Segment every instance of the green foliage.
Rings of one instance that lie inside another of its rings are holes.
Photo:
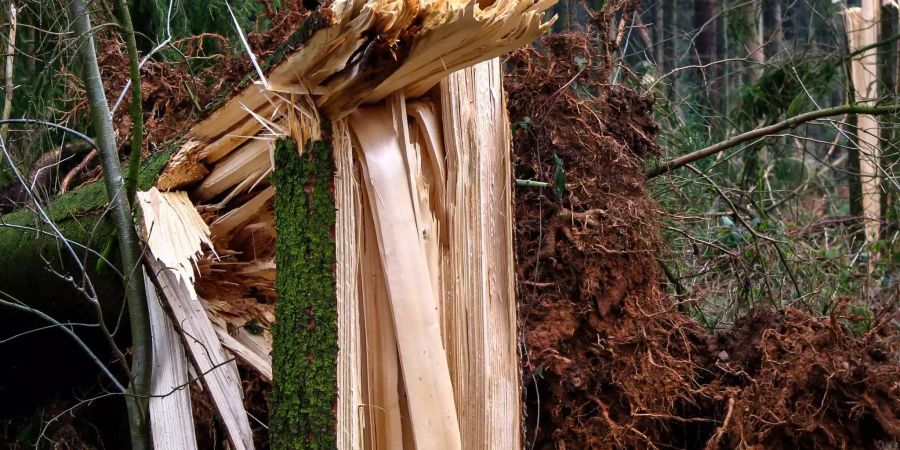
[[[240,50],[240,43],[231,17],[224,1],[207,1],[189,0],[179,1],[174,0],[171,25],[171,32],[176,38],[207,33],[219,34],[228,38],[233,50]],[[144,52],[166,37],[166,18],[170,0],[131,0],[130,5],[136,30],[144,37],[138,42]],[[266,30],[270,24],[264,16],[265,8],[259,0],[227,0],[245,33],[254,30]],[[209,41],[205,43],[209,52],[220,52],[228,49],[212,47],[219,42]]]
[[[554,155],[555,165],[553,189],[554,193],[558,199],[562,199],[566,189],[566,175],[564,170],[562,158],[555,154]]]
[[[810,175],[809,171],[805,163],[801,159],[785,157],[787,158],[779,158],[772,161],[770,175],[772,188],[778,190],[790,190],[798,188],[809,179]]]
[[[747,9],[754,6],[747,1],[748,5],[742,8],[734,7],[725,8],[723,12],[724,22],[727,23],[726,36],[730,41],[739,42],[744,42],[756,33],[756,23],[748,18]]]
[[[863,334],[871,329],[874,324],[875,318],[875,314],[873,310],[867,306],[861,305],[855,305],[850,307],[849,312],[850,313],[846,320],[847,326],[857,335]]]

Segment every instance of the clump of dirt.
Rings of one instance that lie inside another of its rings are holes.
[[[543,39],[539,48],[522,49],[508,58],[506,84],[510,117],[518,127],[514,138],[515,178],[544,181],[554,187],[543,190],[519,188],[516,195],[518,282],[525,362],[530,439],[535,448],[607,448],[615,446],[642,446],[661,441],[661,424],[675,412],[694,403],[692,389],[699,383],[698,368],[704,366],[705,333],[690,319],[674,312],[659,285],[660,273],[655,258],[657,248],[655,206],[644,187],[640,158],[659,152],[654,140],[657,129],[651,117],[652,98],[642,98],[625,86],[608,83],[609,69],[594,52],[595,45],[585,34],[559,34]]]
[[[506,83],[510,118],[514,126],[515,178],[547,182],[548,188],[518,187],[516,194],[517,274],[526,394],[528,448],[784,448],[859,448],[900,438],[900,372],[883,339],[874,332],[860,339],[846,331],[837,320],[818,320],[796,310],[757,310],[731,329],[713,336],[675,307],[662,289],[662,274],[655,257],[659,249],[656,206],[645,189],[641,159],[659,152],[652,112],[653,100],[621,84],[611,83],[611,68],[607,51],[612,45],[603,30],[593,37],[576,33],[547,36],[537,47],[520,50],[508,57]],[[609,23],[615,12],[611,4],[596,23]]]

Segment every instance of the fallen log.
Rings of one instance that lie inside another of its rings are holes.
[[[60,238],[28,207],[0,217],[0,253],[3,263],[0,272],[0,285],[5,293],[32,307],[43,311],[61,321],[96,322],[95,312],[77,289],[82,276],[70,254],[62,250]],[[122,282],[117,273],[121,271],[114,262],[119,260],[114,253],[115,248],[107,245],[113,240],[114,230],[105,217],[107,202],[106,192],[102,183],[94,182],[58,197],[45,207],[50,218],[73,246],[97,289],[106,318],[115,321],[122,301]],[[143,190],[151,187],[174,150],[174,145],[169,150],[163,151],[147,159],[142,166],[139,185]],[[74,277],[70,282],[65,276]]]

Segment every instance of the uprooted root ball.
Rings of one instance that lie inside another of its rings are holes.
[[[620,84],[611,84],[608,59],[594,50],[606,47],[580,33],[545,37],[538,47],[519,50],[506,60],[508,104],[514,131],[515,178],[545,182],[547,188],[519,187],[515,195],[518,272],[528,447],[541,448],[858,448],[900,438],[900,371],[876,335],[859,338],[846,333],[835,321],[814,319],[796,310],[758,310],[737,323],[733,329],[712,336],[674,307],[661,288],[661,272],[655,260],[659,245],[654,203],[645,189],[641,158],[658,153],[652,110],[653,101]]]

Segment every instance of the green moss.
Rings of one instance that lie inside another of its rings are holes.
[[[335,216],[332,180],[334,169],[330,145],[322,141],[309,145],[302,157],[298,156],[294,145],[282,140],[276,149],[273,183],[276,188],[275,212],[277,233],[276,252],[278,302],[276,306],[277,322],[273,329],[274,336],[273,361],[274,385],[271,393],[270,428],[273,449],[293,450],[308,449],[332,449],[336,447],[335,415],[334,408],[336,396],[337,317],[334,276],[335,246],[333,235]]]
[[[0,217],[0,287],[7,293],[29,305],[47,312],[59,320],[92,321],[95,316],[92,308],[70,283],[52,274],[48,269],[52,268],[60,273],[73,275],[80,280],[78,266],[68,252],[64,251],[48,226],[40,221],[31,209],[22,209]],[[95,271],[97,258],[81,246],[91,247],[99,253],[108,242],[115,242],[114,229],[102,213],[108,201],[103,182],[99,181],[84,186],[58,197],[45,207],[47,213],[66,238],[80,245],[73,245],[94,284],[108,320],[115,320],[122,301],[122,285],[113,272],[108,270],[99,273]],[[177,144],[168,149],[144,160],[139,179],[139,189],[147,189],[152,185]],[[120,261],[116,254],[107,258],[115,263]]]
[[[94,212],[106,206],[107,202],[106,190],[102,181],[98,180],[62,195],[53,200],[46,208],[48,214],[55,222],[59,221],[76,220],[81,216]],[[143,160],[138,182],[138,190],[146,190],[152,186],[175,149],[178,145],[171,145],[170,147]],[[22,225],[34,223],[34,213],[28,209],[22,209],[1,217],[2,222]],[[0,241],[4,235],[0,233]],[[123,168],[124,173],[128,168]]]

